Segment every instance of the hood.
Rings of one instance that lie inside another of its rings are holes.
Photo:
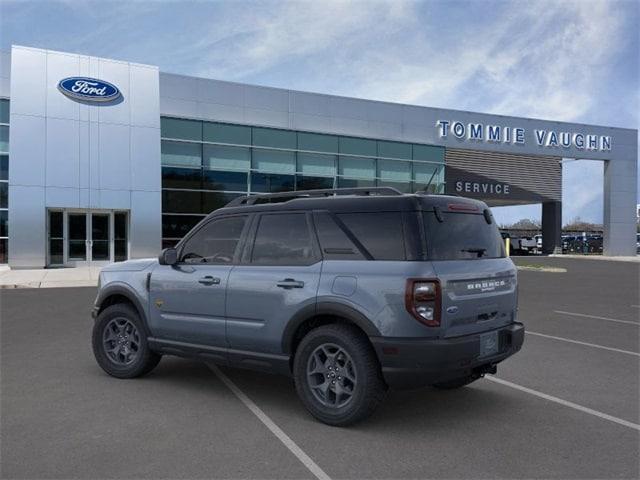
[[[145,259],[140,259],[130,260],[122,262],[113,263],[103,267],[101,271],[140,271],[144,270],[154,264],[158,264],[158,260],[155,258],[147,258]]]

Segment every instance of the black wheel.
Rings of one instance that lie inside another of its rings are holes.
[[[471,375],[443,382],[441,382],[431,385],[437,389],[448,390],[455,389],[463,387],[481,378],[481,376],[477,375]]]
[[[364,334],[354,327],[338,324],[333,324],[315,328],[305,336],[298,347],[294,361],[294,374],[296,389],[301,401],[310,413],[319,420],[327,424],[337,426],[346,426],[366,418],[373,413],[384,397],[386,389],[375,353]]]
[[[152,370],[162,357],[149,349],[143,324],[138,314],[131,306],[124,304],[116,304],[108,307],[100,313],[94,325],[92,336],[92,345],[95,358],[102,369],[108,374],[118,378],[132,378],[144,375]]]

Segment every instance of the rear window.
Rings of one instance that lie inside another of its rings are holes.
[[[504,244],[498,228],[494,221],[489,225],[485,219],[484,215],[456,212],[441,212],[442,222],[438,220],[434,212],[425,212],[424,216],[429,256],[431,260],[452,260],[498,258],[505,257]]]
[[[400,212],[376,212],[374,213],[349,213],[336,215],[339,219],[372,256],[374,260],[406,260],[402,223],[402,216]]]

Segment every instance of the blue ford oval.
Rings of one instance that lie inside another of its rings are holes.
[[[121,93],[119,89],[114,85],[108,82],[94,78],[84,77],[69,77],[61,80],[58,84],[58,89],[65,95],[71,98],[95,102],[106,102],[114,100],[120,97]]]

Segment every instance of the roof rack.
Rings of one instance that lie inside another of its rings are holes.
[[[328,189],[306,190],[276,193],[258,194],[239,197],[226,204],[225,207],[246,206],[253,205],[259,200],[266,200],[287,198],[292,199],[300,198],[323,197],[343,195],[358,195],[362,196],[381,195],[390,195],[394,196],[403,195],[400,191],[391,187],[362,187],[358,188],[346,188]]]

